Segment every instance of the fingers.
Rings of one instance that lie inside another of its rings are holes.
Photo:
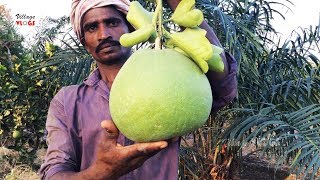
[[[161,150],[167,147],[168,145],[169,144],[165,141],[157,141],[159,142],[143,143],[138,143],[128,146],[124,147],[125,150],[127,155],[128,160],[136,158],[141,156],[142,157],[148,157],[152,156]]]
[[[130,167],[130,170],[133,170],[143,165],[144,162],[157,153],[168,146],[168,143],[165,141],[158,141],[160,142],[144,143],[138,143],[128,146],[122,147],[121,155],[122,154],[124,158],[125,156],[124,161],[127,162],[127,167]]]
[[[96,162],[99,162],[101,166],[105,166],[112,167],[111,169],[121,169],[125,172],[128,172],[139,167],[149,158],[168,146],[168,141],[162,141],[146,143],[138,143],[128,146],[124,146],[117,144],[117,140],[119,135],[119,131],[115,125],[111,120],[105,120],[101,122],[101,127],[106,129],[100,132],[102,136],[99,141],[97,154],[97,158]]]
[[[116,151],[128,160],[132,160],[136,158],[138,158],[138,159],[152,156],[161,150],[167,147],[168,146],[168,142],[167,141],[163,141],[144,143],[136,143],[132,145],[128,146],[122,146],[117,144],[117,139],[119,135],[119,131],[115,125],[111,120],[105,120],[101,122],[101,127],[105,129],[106,131],[107,132],[102,133],[104,137],[101,140],[105,148],[117,148],[117,150]]]

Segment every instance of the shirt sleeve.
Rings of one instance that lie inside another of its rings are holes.
[[[48,147],[47,152],[45,157],[45,161],[42,165],[39,171],[41,179],[48,179],[52,176],[58,172],[65,171],[78,171],[78,167],[75,159],[76,156],[73,150],[73,143],[70,137],[69,133],[69,129],[67,125],[67,117],[64,108],[63,102],[63,98],[64,94],[62,88],[53,99],[50,104],[46,124],[46,130],[48,131],[47,140]]]
[[[237,76],[236,78],[237,72],[237,61],[227,52],[225,52],[227,63],[228,61],[229,69],[229,73],[224,79],[217,81],[216,81],[211,84],[212,88],[213,99],[212,112],[216,112],[221,109],[229,103],[236,97],[237,93]]]

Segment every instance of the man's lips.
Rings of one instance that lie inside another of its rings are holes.
[[[100,50],[99,51],[103,50],[104,49],[109,48],[117,45],[113,45],[107,44],[109,45],[105,45],[101,46]]]
[[[95,52],[98,53],[103,49],[108,48],[115,46],[119,46],[120,44],[118,41],[106,40],[102,42],[97,46],[97,47]]]

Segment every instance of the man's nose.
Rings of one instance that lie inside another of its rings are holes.
[[[108,28],[104,25],[101,25],[99,28],[98,37],[99,41],[109,38],[111,35]]]

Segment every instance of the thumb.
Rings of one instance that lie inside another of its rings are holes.
[[[104,143],[111,142],[115,144],[116,144],[117,139],[119,135],[119,131],[115,125],[112,120],[103,120],[101,123],[101,127],[105,129],[105,133],[103,133],[104,138],[102,139],[106,142]]]

